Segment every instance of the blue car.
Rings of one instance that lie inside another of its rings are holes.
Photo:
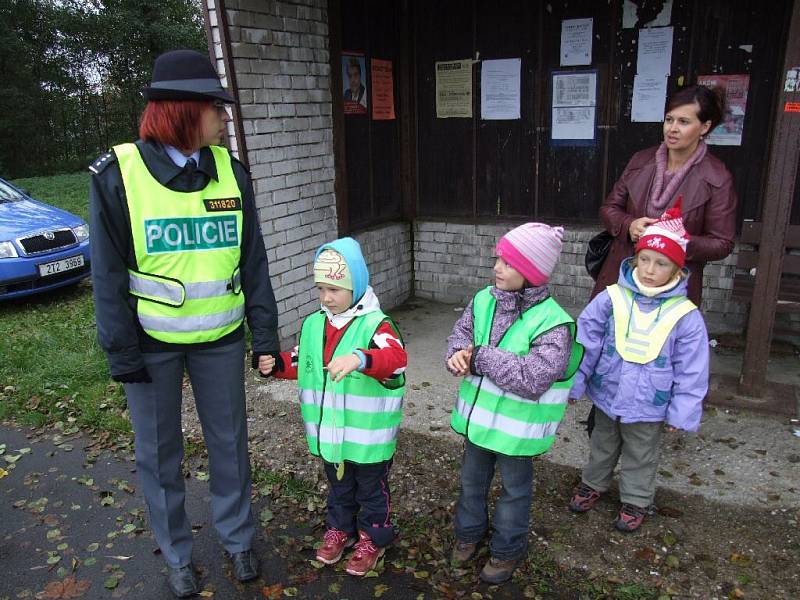
[[[0,178],[0,300],[32,294],[76,283],[90,275],[89,232],[87,224],[80,218],[68,212],[33,199],[21,190]]]

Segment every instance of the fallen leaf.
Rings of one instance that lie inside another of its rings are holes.
[[[333,594],[339,594],[341,590],[341,584],[337,582],[333,582],[335,583],[331,583],[328,587],[328,591]]]
[[[382,597],[385,592],[389,590],[389,586],[384,584],[377,584],[374,588],[374,598],[378,598]]]
[[[123,527],[122,532],[124,534],[128,534],[133,532],[137,529],[136,525],[132,524],[128,523],[130,524],[127,524]]]
[[[263,597],[268,600],[278,600],[282,596],[283,592],[283,586],[280,582],[272,585],[262,587],[262,593]]]
[[[651,563],[655,561],[656,553],[652,548],[646,547],[638,549],[634,553],[634,557],[639,560],[646,563]]]
[[[94,552],[98,550],[99,548],[99,543],[94,542],[96,543],[90,543],[86,548],[88,552]]]
[[[733,563],[738,565],[745,566],[749,565],[751,562],[751,558],[746,555],[738,553],[732,553],[729,560]]]
[[[105,558],[109,558],[109,559],[125,561],[129,560],[133,557],[131,556],[115,555],[106,555]]]
[[[1,467],[0,468],[0,479],[1,479],[7,476],[9,473],[8,471]]]
[[[288,597],[296,597],[298,592],[297,588],[295,587],[288,587],[290,588],[285,588],[283,591],[283,595],[287,596]]]
[[[264,524],[269,523],[274,517],[273,512],[267,508],[263,508],[259,515],[260,521]]]
[[[114,576],[110,576],[112,577],[107,578],[104,583],[104,587],[107,589],[112,589],[116,588],[119,582],[119,580]]]
[[[676,556],[672,555],[668,555],[665,560],[666,565],[671,568],[675,569],[679,567],[679,560]]]
[[[198,595],[202,597],[212,597],[214,596],[214,592],[209,590],[204,590],[200,592],[199,593]]]
[[[429,572],[424,570],[420,570],[422,571],[415,571],[414,573],[414,577],[418,579],[422,579],[430,577],[429,576]]]

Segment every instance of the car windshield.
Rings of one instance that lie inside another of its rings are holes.
[[[4,203],[21,200],[23,197],[16,189],[12,187],[4,181],[0,179],[0,203]]]

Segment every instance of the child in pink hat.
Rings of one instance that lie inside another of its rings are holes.
[[[451,427],[465,438],[461,477],[461,491],[455,514],[456,541],[452,556],[455,564],[471,560],[488,529],[487,496],[496,468],[501,472],[504,490],[497,502],[492,525],[494,530],[489,545],[491,556],[479,575],[484,582],[497,585],[510,579],[516,566],[526,557],[533,478],[532,456],[546,452],[553,443],[556,430],[567,406],[567,394],[581,357],[581,347],[575,342],[575,322],[549,294],[547,283],[558,261],[562,246],[563,228],[528,222],[510,231],[496,244],[495,284],[478,292],[456,324],[448,340],[447,367],[452,374],[463,378],[451,421]]]

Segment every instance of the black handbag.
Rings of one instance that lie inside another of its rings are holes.
[[[604,230],[592,238],[589,242],[585,257],[585,268],[595,282],[608,255],[614,238],[609,232]]]

